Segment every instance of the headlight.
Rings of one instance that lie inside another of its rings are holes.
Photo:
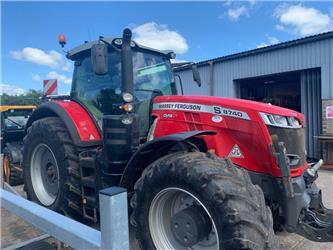
[[[277,115],[269,114],[260,112],[260,114],[262,118],[266,125],[289,128],[301,128],[301,124],[297,118],[293,117],[288,117]]]
[[[273,118],[276,124],[277,125],[284,126],[288,126],[288,122],[286,117],[278,115],[273,115]]]
[[[134,108],[132,104],[128,103],[127,103],[123,105],[122,108],[125,112],[129,112],[133,111]]]
[[[132,102],[133,100],[133,95],[130,93],[126,93],[126,92],[122,94],[123,100],[126,102]]]
[[[301,125],[298,119],[294,117],[290,117],[288,118],[290,123],[291,124],[296,127],[301,127]]]

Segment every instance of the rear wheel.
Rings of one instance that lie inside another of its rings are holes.
[[[145,170],[135,186],[135,192],[131,201],[132,211],[131,222],[134,227],[138,241],[143,249],[196,249],[200,250],[221,249],[270,249],[273,237],[273,224],[271,212],[265,204],[263,193],[259,187],[253,185],[247,173],[243,170],[234,166],[228,159],[221,159],[209,154],[196,152],[192,153],[177,153],[166,156],[153,163]]]
[[[10,153],[8,149],[9,148],[4,148],[3,153],[3,162],[4,176],[4,180],[9,184],[12,186],[23,184],[23,175],[22,173],[23,171],[21,167],[13,163],[13,161]]]
[[[51,209],[76,218],[80,218],[81,214],[81,191],[79,169],[77,150],[73,144],[67,129],[64,124],[59,118],[53,117],[36,120],[29,129],[24,141],[24,155],[23,159],[24,165],[24,178],[25,188],[29,199]]]

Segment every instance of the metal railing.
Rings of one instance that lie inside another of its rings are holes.
[[[100,215],[100,224],[101,232],[76,221],[25,199],[1,188],[0,193],[1,206],[11,212],[17,215],[37,228],[64,243],[76,249],[107,249],[114,250],[118,249],[125,250],[129,249],[128,211],[127,202],[127,193],[126,189],[118,187],[112,187],[100,191],[99,195]]]

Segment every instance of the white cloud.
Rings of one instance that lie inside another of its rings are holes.
[[[3,93],[10,95],[21,95],[25,93],[27,91],[17,86],[8,84],[0,84],[0,94],[4,94]]]
[[[41,81],[42,79],[40,75],[38,74],[36,74],[32,73],[32,79],[35,81]]]
[[[244,5],[237,8],[231,9],[229,9],[227,13],[230,20],[232,21],[236,21],[238,20],[240,16],[244,15],[248,15],[248,10]]]
[[[285,30],[285,27],[282,25],[279,24],[275,25],[275,27],[276,29],[281,31]]]
[[[53,50],[46,52],[42,50],[37,48],[26,47],[21,50],[13,51],[10,52],[12,58],[19,60],[22,60],[30,62],[41,65],[48,66],[52,68],[57,68],[61,65],[62,59],[62,55],[59,53]]]
[[[280,23],[276,26],[277,29],[282,30],[286,30],[298,35],[305,36],[323,32],[328,31],[332,26],[332,19],[329,15],[324,13],[317,9],[310,7],[305,7],[301,5],[293,5],[289,6],[284,4],[277,7],[275,11],[274,16],[278,19]]]
[[[257,44],[257,48],[261,48],[266,47],[272,45],[274,45],[280,42],[278,38],[272,36],[268,36],[268,38],[267,36],[268,42],[263,42],[258,45]]]
[[[269,43],[272,45],[276,44],[280,42],[278,38],[270,36],[268,38]]]
[[[172,50],[179,54],[185,54],[188,50],[188,45],[186,39],[179,33],[175,31],[169,30],[166,25],[160,25],[154,22],[148,22],[134,28],[133,30],[134,40],[140,44],[148,47],[155,48],[161,50]]]
[[[66,84],[70,84],[72,83],[72,79],[62,74],[58,74],[57,72],[53,71],[50,72],[45,76],[49,79],[56,79],[59,81],[57,82],[62,82]]]
[[[26,47],[21,50],[19,50],[11,51],[10,54],[13,59],[25,61],[40,65],[47,66],[53,69],[60,69],[64,71],[71,71],[73,67],[73,64],[69,61],[65,59],[63,55],[58,52],[53,50],[49,51],[45,51],[41,49],[37,48]]]
[[[261,48],[269,46],[267,43],[262,42],[262,44],[261,42],[258,46],[257,44],[257,48]]]

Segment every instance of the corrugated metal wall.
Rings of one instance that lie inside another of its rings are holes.
[[[317,151],[314,136],[320,133],[321,126],[320,105],[320,99],[333,99],[333,39],[332,36],[330,38],[315,40],[305,43],[301,43],[274,50],[270,50],[263,52],[259,52],[253,54],[230,59],[213,62],[213,68],[208,63],[198,67],[202,78],[202,87],[200,88],[193,82],[191,69],[185,69],[176,72],[182,77],[185,95],[210,95],[232,97],[239,97],[239,87],[235,80],[246,78],[269,75],[274,74],[293,71],[305,71],[302,73],[302,107],[303,113],[308,116],[307,147],[310,156],[316,156]],[[213,69],[212,80],[210,76],[211,68]],[[315,111],[317,116],[313,115]]]
[[[318,150],[316,140],[313,135],[319,135],[321,132],[321,126],[322,122],[321,115],[321,100],[320,96],[321,80],[321,74],[320,69],[312,69],[310,70],[305,70],[301,72],[301,99],[302,113],[305,114],[306,132],[306,143],[308,154],[311,157],[316,158],[318,155]]]
[[[194,94],[199,95],[213,93],[217,96],[237,97],[237,87],[233,82],[238,79],[267,75],[285,72],[309,69],[314,68],[321,68],[321,86],[322,99],[333,99],[333,38],[320,40],[279,49],[242,57],[214,63],[214,78],[215,88],[211,91],[210,78],[210,66],[207,64],[198,67],[202,78],[203,85],[201,88],[197,87],[192,78],[191,69],[186,69],[176,72],[182,77],[185,94]]]

